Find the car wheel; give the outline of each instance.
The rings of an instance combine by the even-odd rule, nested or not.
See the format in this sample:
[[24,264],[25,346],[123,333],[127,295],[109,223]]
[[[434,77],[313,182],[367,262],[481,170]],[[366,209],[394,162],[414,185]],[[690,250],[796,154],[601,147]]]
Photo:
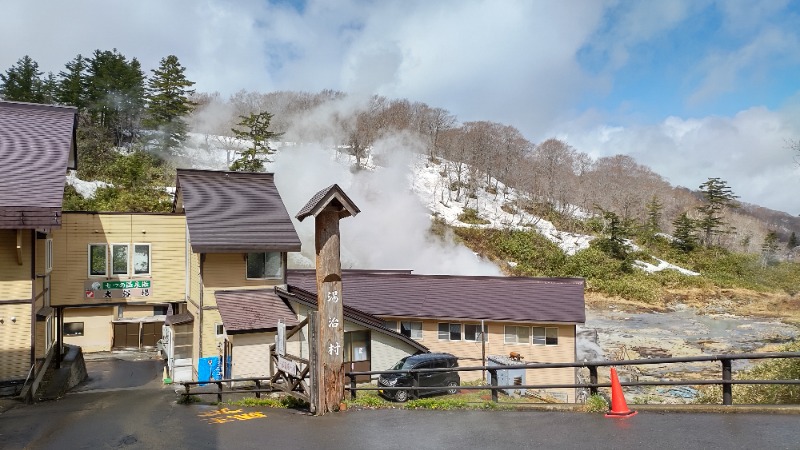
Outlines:
[[448,386],[447,393],[451,395],[459,393],[458,392],[458,383],[454,381],[450,381],[452,382],[449,382],[447,386]]
[[398,402],[406,402],[408,399],[408,391],[404,390],[399,390],[395,392],[395,400]]

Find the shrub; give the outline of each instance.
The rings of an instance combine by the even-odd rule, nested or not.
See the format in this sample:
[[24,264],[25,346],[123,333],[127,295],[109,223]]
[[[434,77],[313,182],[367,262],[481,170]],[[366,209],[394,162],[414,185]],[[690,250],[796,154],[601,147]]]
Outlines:
[[589,397],[584,405],[584,411],[592,413],[604,413],[609,411],[609,406],[605,398],[598,394],[594,394]]
[[479,216],[477,210],[472,208],[464,208],[463,212],[458,216],[458,220],[464,223],[471,224],[488,224],[489,222]]

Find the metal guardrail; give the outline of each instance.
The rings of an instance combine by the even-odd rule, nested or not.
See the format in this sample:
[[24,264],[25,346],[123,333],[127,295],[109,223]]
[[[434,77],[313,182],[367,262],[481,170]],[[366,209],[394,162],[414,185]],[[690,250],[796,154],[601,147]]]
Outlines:
[[[488,371],[491,375],[491,384],[487,386],[458,386],[459,390],[491,390],[492,402],[498,402],[498,390],[509,389],[542,389],[575,388],[589,389],[592,394],[598,394],[598,388],[611,387],[611,383],[598,383],[598,368],[611,366],[667,364],[693,362],[713,362],[717,361],[721,363],[721,379],[689,380],[671,381],[673,380],[622,382],[621,386],[658,386],[721,385],[723,392],[722,405],[733,405],[732,386],[737,384],[752,385],[800,385],[800,380],[732,380],[732,362],[738,360],[800,358],[800,352],[778,352],[770,353],[721,354],[717,355],[665,358],[655,358],[628,360],[563,363],[524,363],[501,366],[474,366],[453,368],[431,369],[345,372],[350,381],[346,390],[350,391],[351,399],[356,399],[357,391],[384,390],[411,390],[415,391],[440,390],[442,387],[419,387],[419,373]],[[587,368],[590,375],[588,383],[533,385],[498,385],[497,371],[511,369],[551,369],[554,368]],[[364,386],[358,387],[355,380],[357,376],[389,374],[393,373],[412,374],[413,383],[411,387]]]

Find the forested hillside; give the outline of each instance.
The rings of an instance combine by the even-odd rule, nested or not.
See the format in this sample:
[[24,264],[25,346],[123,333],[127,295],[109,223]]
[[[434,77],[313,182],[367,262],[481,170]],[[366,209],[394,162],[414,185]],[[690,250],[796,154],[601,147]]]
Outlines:
[[[512,126],[486,121],[462,122],[447,110],[418,102],[374,96],[363,97],[335,91],[258,93],[241,91],[226,99],[215,93],[195,93],[176,55],[165,56],[158,67],[146,75],[136,58],[128,58],[115,49],[73,58],[58,74],[43,74],[28,55],[0,74],[0,96],[6,100],[72,105],[80,108],[78,179],[107,182],[87,199],[70,186],[65,189],[65,210],[169,211],[175,167],[191,167],[197,150],[226,152],[232,170],[260,170],[273,152],[290,151],[292,146],[313,141],[352,155],[353,170],[367,170],[387,156],[372,153],[375,143],[391,139],[441,165],[440,177],[448,184],[440,200],[469,203],[482,190],[502,199],[510,188],[521,194],[502,206],[509,211],[524,211],[552,222],[559,230],[596,236],[590,247],[570,257],[534,232],[522,230],[455,228],[456,235],[472,248],[497,261],[515,261],[509,272],[522,275],[581,276],[588,278],[591,290],[647,301],[663,297],[666,289],[677,287],[754,289],[759,291],[778,290],[793,296],[800,287],[797,249],[800,218],[737,201],[736,187],[710,173],[702,186],[678,187],[625,154],[596,159],[556,138],[533,143]],[[654,255],[702,274],[699,278],[668,271],[652,274],[633,268],[636,259],[646,261]],[[480,210],[467,208],[462,222],[481,223]],[[434,222],[433,230],[441,233],[443,224]]]

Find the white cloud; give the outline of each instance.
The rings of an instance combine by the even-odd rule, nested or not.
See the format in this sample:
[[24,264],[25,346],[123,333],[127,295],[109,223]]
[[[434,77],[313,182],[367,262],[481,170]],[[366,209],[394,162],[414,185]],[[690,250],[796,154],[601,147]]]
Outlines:
[[721,177],[743,201],[796,214],[800,212],[800,199],[796,194],[800,185],[800,170],[794,163],[787,142],[800,136],[800,104],[794,104],[777,111],[755,106],[732,117],[709,117],[698,119],[685,119],[670,117],[656,125],[639,125],[610,129],[604,125],[589,128],[582,124],[565,134],[564,138],[573,146],[596,157],[627,154],[661,174],[673,184],[695,189],[709,177]]

